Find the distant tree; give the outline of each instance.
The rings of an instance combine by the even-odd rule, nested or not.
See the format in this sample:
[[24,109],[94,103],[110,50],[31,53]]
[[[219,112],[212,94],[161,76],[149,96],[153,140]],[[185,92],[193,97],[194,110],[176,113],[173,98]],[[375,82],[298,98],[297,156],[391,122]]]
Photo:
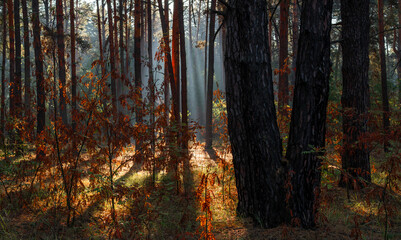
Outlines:
[[281,0],[280,5],[280,14],[279,31],[280,35],[279,40],[280,44],[279,49],[279,69],[283,72],[280,72],[279,77],[279,82],[278,105],[279,113],[284,114],[283,110],[285,106],[289,104],[289,89],[288,74],[286,70],[286,60],[288,57],[288,35],[289,13],[289,0]]
[[288,217],[285,200],[286,194],[284,186],[287,172],[285,164],[282,160],[282,148],[276,116],[276,111],[274,101],[271,63],[268,40],[268,23],[267,0],[255,0],[241,1],[231,0],[226,15],[226,27],[227,31],[226,40],[225,64],[228,126],[231,144],[238,196],[237,212],[243,216],[252,218],[265,227],[274,227],[288,221]]
[[[299,15],[298,0],[293,0],[292,11],[292,38],[292,54],[293,52],[292,61],[292,68],[295,68],[296,64],[296,60],[298,49],[299,29]],[[293,78],[295,81],[295,74],[293,74],[294,78]]]
[[[384,0],[378,0],[378,17],[379,39],[379,48],[380,62],[381,76],[382,98],[382,109],[383,113],[382,117],[383,121],[383,131],[385,135],[389,132],[390,124],[389,116],[390,114],[390,110],[388,92],[387,74],[386,65],[386,53],[384,35],[385,30],[384,27]],[[384,142],[384,150],[388,152],[388,142]]]
[[340,186],[353,186],[352,181],[360,182],[359,179],[363,179],[369,183],[371,179],[370,172],[369,151],[366,145],[360,142],[367,130],[367,117],[369,106],[369,87],[368,83],[369,79],[368,73],[369,69],[369,31],[370,27],[369,12],[369,1],[363,0],[341,0],[341,7],[342,31],[342,40],[341,44],[343,57],[342,71],[343,79],[342,103],[343,113],[343,142],[342,167],[345,174],[341,175]]
[[290,191],[290,207],[294,218],[299,221],[303,227],[308,228],[315,226],[316,214],[318,210],[317,202],[320,190],[321,170],[321,157],[325,146],[326,114],[329,92],[330,60],[330,36],[331,26],[332,0],[321,1],[309,0],[304,0],[302,5],[301,16],[301,25],[297,59],[296,72],[295,88],[288,145],[286,156],[290,164],[292,191]]

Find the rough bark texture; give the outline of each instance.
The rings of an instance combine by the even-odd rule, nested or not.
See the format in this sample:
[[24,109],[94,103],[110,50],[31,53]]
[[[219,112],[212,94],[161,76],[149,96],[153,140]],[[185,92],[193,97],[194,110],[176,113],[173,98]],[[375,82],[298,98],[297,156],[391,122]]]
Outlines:
[[330,40],[332,0],[304,0],[301,12],[301,25],[297,60],[295,89],[293,107],[287,153],[286,157],[290,164],[292,176],[291,180],[292,188],[290,199],[290,205],[294,220],[299,220],[302,226],[306,228],[314,227],[318,208],[318,198],[320,190],[321,170],[321,158],[325,145],[326,113],[329,91],[330,61]]
[[102,78],[105,76],[105,69],[104,60],[103,47],[102,30],[102,26],[101,22],[100,13],[99,0],[96,0],[97,14],[97,22],[98,32],[99,46],[99,50],[101,66]]
[[274,101],[271,62],[268,41],[268,20],[267,5],[265,0],[233,0],[229,2],[231,8],[227,8],[226,23],[227,30],[225,60],[228,123],[238,195],[238,204],[237,211],[240,215],[252,217],[254,221],[265,227],[274,227],[286,221],[287,217],[285,199],[285,189],[284,184],[286,176],[286,168],[282,160],[282,148],[276,116]]
[[[293,9],[292,33],[292,54],[293,52],[292,61],[292,69],[295,69],[296,65],[296,60],[298,48],[299,30],[299,15],[298,0],[293,0]],[[291,84],[294,85],[295,79],[295,72],[293,72],[293,76],[291,79]]]
[[30,57],[30,51],[29,30],[29,24],[27,2],[26,0],[22,0],[23,17],[24,39],[24,79],[25,84],[24,88],[25,92],[24,99],[24,111],[25,117],[30,117],[31,113],[31,79],[30,73],[31,69],[30,64],[31,66]]
[[[38,0],[32,0],[32,11],[33,33],[34,39],[33,43],[35,55],[35,70],[36,82],[37,104],[37,134],[40,135],[45,128],[45,118],[46,106],[45,89],[43,73],[43,59],[41,41],[40,37],[41,31],[39,16],[40,16],[39,11],[39,4]],[[37,155],[37,159],[40,160],[43,155],[44,155],[43,150],[40,150]]]
[[[370,27],[369,14],[369,1],[365,0],[341,0],[341,7],[342,31],[342,40],[341,44],[342,48],[343,60],[342,72],[343,78],[342,106],[343,110],[343,143],[342,166],[344,172],[341,177],[340,185],[344,186],[355,181],[359,182],[360,177],[369,183],[371,179],[370,172],[369,152],[366,145],[360,142],[367,130],[367,117],[369,106],[369,87],[368,83],[369,79],[368,75],[369,65],[369,31]],[[347,186],[353,186],[353,184]]]
[[[126,86],[126,74],[125,69],[124,44],[124,20],[125,18],[123,12],[123,6],[125,1],[121,0],[119,2],[119,22],[120,30],[119,28],[120,37],[119,41],[120,55],[120,79],[117,90],[117,98],[119,98],[123,93],[123,86]],[[120,112],[122,111],[120,101],[118,101],[118,108]]]
[[57,44],[58,62],[59,86],[59,108],[60,114],[64,124],[68,124],[67,116],[66,95],[66,75],[65,58],[65,54],[64,31],[64,13],[63,4],[62,0],[57,0],[56,3],[57,26]]
[[283,113],[283,109],[289,102],[289,89],[288,74],[286,70],[287,66],[285,61],[288,56],[288,32],[289,4],[289,0],[281,0],[280,5],[280,24],[279,22],[280,33],[279,42],[280,40],[279,57],[279,68],[281,71],[279,75],[279,83],[278,104],[279,112]]
[[9,103],[10,109],[9,107],[10,116],[15,116],[15,101],[16,103],[15,97],[16,85],[14,76],[15,74],[15,43],[14,22],[14,15],[13,2],[12,0],[8,0],[7,5],[8,3],[8,17],[9,39],[9,79],[10,83],[9,92],[9,99],[10,99]]
[[211,5],[210,24],[209,33],[210,31],[209,38],[209,55],[208,62],[209,60],[208,67],[208,75],[206,87],[207,87],[206,94],[206,142],[205,149],[212,149],[213,137],[212,113],[213,105],[213,90],[214,68],[214,54],[215,24],[215,15],[213,12],[216,8],[216,0],[212,0]]
[[[401,56],[401,28],[399,28],[398,31],[397,46],[398,44],[398,51],[396,51],[398,59],[397,71],[398,73],[398,100],[400,104],[401,102],[401,60],[400,62]],[[401,25],[401,0],[398,0],[398,23],[400,27]]]
[[14,0],[14,16],[15,38],[15,66],[14,85],[15,107],[16,115],[19,119],[22,115],[22,92],[21,94],[22,87],[22,83],[21,78],[22,80],[21,49],[21,42],[20,9],[20,0]]
[[[383,0],[378,0],[378,16],[379,38],[379,53],[380,57],[381,75],[382,98],[382,109],[383,113],[382,117],[383,121],[383,130],[384,134],[388,133],[390,126],[389,116],[390,112],[388,92],[387,74],[386,65],[386,54],[385,50],[384,29],[384,21],[383,4],[384,4]],[[384,150],[387,151],[388,149],[388,144],[386,141],[384,144]]]
[[0,115],[0,146],[4,146],[5,134],[5,114],[6,110],[5,101],[6,81],[5,77],[6,59],[7,36],[7,8],[6,1],[3,1],[2,8],[3,6],[3,14],[2,19],[3,23],[2,28],[2,60],[1,81],[1,103],[0,108],[1,106]]
[[179,15],[179,5],[178,0],[174,0],[173,20],[172,39],[172,62],[174,77],[174,82],[176,90],[176,94],[173,93],[173,112],[174,120],[176,123],[180,123],[180,62],[179,64],[180,58],[180,45],[179,47],[180,42]]
[[71,32],[71,85],[72,105],[72,125],[75,130],[75,116],[77,109],[77,88],[76,57],[76,51],[75,30],[75,15],[74,0],[70,0],[70,12]]
[[110,61],[111,83],[110,81],[111,86],[112,102],[113,108],[113,112],[116,113],[116,100],[117,102],[116,95],[116,81],[115,83],[116,75],[115,58],[114,41],[114,37],[113,31],[114,33],[113,24],[113,20],[112,22],[113,17],[112,13],[111,0],[107,0],[107,6],[108,10],[107,12],[108,16],[109,30],[109,45]]
[[[142,5],[141,0],[135,0],[135,24],[134,45],[134,54],[135,62],[134,67],[135,73],[135,82],[136,94],[137,92],[139,98],[142,99],[142,92],[141,87],[142,89],[141,68],[142,68],[141,63],[141,27]],[[137,106],[136,113],[136,120],[138,123],[142,122],[142,108],[141,106]]]
[[165,54],[164,75],[164,95],[165,99],[164,100],[166,108],[166,114],[168,117],[168,113],[170,108],[170,90],[169,88],[171,80],[168,78],[170,77],[169,70],[169,60],[166,55],[170,52],[169,41],[170,43],[169,31],[170,27],[169,26],[169,15],[168,0],[165,0],[164,3],[165,4],[164,9],[164,13],[165,13],[164,17],[164,21],[166,29],[165,33],[163,29],[163,32],[165,48],[164,50]]

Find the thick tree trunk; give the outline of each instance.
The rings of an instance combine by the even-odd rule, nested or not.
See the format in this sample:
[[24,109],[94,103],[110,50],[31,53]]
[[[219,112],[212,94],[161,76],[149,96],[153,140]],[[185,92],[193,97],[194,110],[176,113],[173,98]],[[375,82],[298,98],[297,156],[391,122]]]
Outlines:
[[[119,19],[120,31],[119,47],[120,49],[120,79],[117,91],[117,96],[118,98],[122,95],[123,87],[126,86],[126,75],[125,68],[124,49],[124,20],[125,18],[123,12],[123,5],[125,1],[121,0],[119,2],[119,13],[120,21]],[[120,101],[118,101],[118,107],[120,112],[122,112]]]
[[[298,48],[299,30],[299,17],[298,4],[298,0],[293,0],[293,13],[292,30],[293,34],[292,43],[292,50],[293,54],[292,59],[292,69],[295,69],[296,65],[296,60]],[[295,72],[293,72],[293,76],[291,82],[292,86],[295,82]]]
[[3,6],[3,14],[2,19],[3,23],[2,28],[2,60],[1,81],[1,97],[0,124],[0,144],[1,148],[4,144],[5,136],[5,117],[6,109],[5,100],[6,82],[5,75],[6,63],[6,59],[7,37],[7,8],[6,1],[3,1],[2,8]]
[[[343,111],[343,143],[342,166],[344,173],[341,175],[340,186],[354,186],[354,184],[348,185],[347,183],[360,182],[360,179],[364,179],[367,183],[371,181],[370,171],[369,152],[366,145],[360,142],[367,130],[367,117],[369,106],[369,87],[368,83],[369,79],[368,73],[369,69],[369,31],[370,27],[369,12],[369,1],[363,0],[341,0],[341,7],[342,31],[342,43],[343,65],[342,69],[343,79],[342,105]],[[363,187],[363,184],[358,185]]]
[[265,0],[229,1],[231,8],[227,9],[226,21],[227,31],[225,61],[228,123],[238,195],[238,205],[237,210],[239,214],[250,217],[265,227],[274,227],[288,220],[285,201],[285,188],[286,168],[282,160],[282,148],[276,116],[274,101],[272,75],[268,41],[268,22],[267,4]]
[[332,0],[304,0],[301,13],[301,25],[297,61],[295,88],[293,107],[287,153],[287,159],[290,163],[292,175],[291,181],[292,185],[290,199],[290,206],[294,218],[300,222],[303,227],[308,228],[315,226],[316,214],[318,210],[318,199],[320,190],[321,172],[321,161],[320,157],[324,154],[326,122],[326,113],[329,91],[330,61],[330,39],[332,4]]
[[[169,70],[169,61],[167,57],[167,53],[170,53],[170,45],[169,47],[170,42],[169,31],[170,31],[169,22],[169,9],[168,0],[165,0],[164,3],[165,4],[164,9],[164,20],[166,27],[166,33],[163,32],[165,48],[164,50],[165,54],[164,75],[164,95],[165,99],[164,99],[166,110],[167,117],[168,116],[170,108],[170,90],[169,88],[171,81],[169,78],[170,77]],[[167,120],[168,122],[168,117]]]
[[[142,89],[141,68],[142,68],[141,61],[141,29],[142,25],[141,21],[142,9],[142,5],[141,0],[135,0],[135,24],[134,45],[134,54],[135,62],[134,66],[135,74],[135,86],[137,95],[141,100],[142,98],[142,92],[141,87]],[[142,121],[142,104],[139,105],[141,106],[137,106],[136,111],[136,119],[137,123],[143,122]]]
[[56,3],[57,26],[57,46],[58,60],[59,86],[59,101],[60,101],[59,105],[61,117],[64,124],[67,125],[68,123],[67,114],[66,97],[65,99],[66,93],[66,75],[65,58],[65,54],[64,31],[64,13],[63,4],[62,0],[57,0]]
[[16,117],[19,118],[22,116],[22,93],[21,95],[22,86],[21,77],[22,79],[21,50],[21,42],[20,9],[20,0],[14,0],[14,16],[15,38],[15,64],[14,87],[14,91],[15,109]]
[[207,66],[208,62],[207,63],[208,51],[208,43],[209,25],[209,0],[205,0],[206,2],[206,19],[205,36],[205,51],[204,68],[204,83],[205,97],[207,94],[207,76],[208,78],[207,70],[208,70]]
[[[33,33],[34,39],[33,43],[35,55],[35,64],[36,74],[35,72],[36,80],[37,106],[37,134],[40,135],[45,128],[45,118],[46,106],[45,87],[43,65],[43,58],[41,42],[40,36],[41,34],[40,20],[39,17],[40,16],[39,9],[39,4],[38,0],[32,0],[32,11]],[[44,155],[43,150],[37,150],[37,159],[39,162]]]
[[31,116],[31,89],[30,70],[31,72],[30,63],[31,65],[30,58],[30,51],[29,30],[29,24],[27,2],[26,0],[22,0],[23,17],[24,33],[24,78],[25,84],[24,88],[25,92],[24,101],[24,116],[30,118]]
[[111,0],[107,0],[107,4],[108,12],[107,10],[108,15],[109,29],[109,43],[110,57],[109,55],[111,78],[111,86],[112,100],[113,114],[116,114],[116,106],[117,108],[116,101],[117,101],[116,96],[116,83],[115,81],[116,77],[115,60],[114,39],[113,18],[111,3]]
[[[399,62],[397,66],[398,78],[398,88],[399,86],[398,93],[398,99],[400,104],[401,102],[401,60],[401,28],[399,28],[398,31],[398,36],[397,41],[398,49],[397,54],[398,58],[398,62]],[[401,26],[401,0],[398,0],[398,25]]]
[[[381,75],[382,97],[382,109],[383,113],[382,117],[383,121],[383,130],[384,134],[388,134],[390,126],[390,119],[389,121],[390,110],[388,93],[388,89],[386,63],[385,43],[384,36],[384,14],[383,10],[384,4],[383,0],[378,0],[378,16],[379,38],[379,51],[380,57]],[[388,152],[388,143],[387,140],[384,144],[384,150]]]
[[71,84],[72,106],[72,126],[75,131],[75,116],[77,109],[77,88],[76,57],[76,50],[75,29],[75,15],[74,0],[70,0],[70,18],[71,26],[70,30],[71,34]]
[[102,78],[105,76],[105,70],[103,48],[102,30],[102,27],[100,15],[99,0],[96,0],[97,12],[97,22],[98,32],[99,46],[99,50],[101,66]]
[[9,76],[10,74],[9,81],[10,81],[9,96],[10,102],[9,100],[10,108],[9,107],[10,116],[14,117],[16,113],[15,112],[15,105],[16,99],[15,95],[16,89],[16,84],[14,74],[15,76],[15,43],[14,22],[14,13],[13,2],[12,0],[8,0],[8,17],[9,39],[9,71]]
[[289,88],[287,68],[288,68],[286,60],[288,56],[288,32],[289,4],[289,0],[281,0],[280,5],[280,19],[279,27],[280,35],[279,40],[280,44],[279,49],[279,67],[280,71],[279,78],[278,106],[279,113],[284,115],[284,108],[288,105],[289,101]]
[[206,142],[205,149],[212,149],[213,137],[212,113],[213,105],[213,97],[214,63],[214,51],[215,29],[215,15],[213,12],[216,8],[216,0],[212,0],[211,5],[210,21],[209,38],[209,56],[208,61],[209,59],[208,67],[209,65],[208,74],[208,78],[206,86],[207,87],[206,94]]
[[180,123],[180,67],[180,42],[179,13],[179,9],[178,11],[179,5],[178,0],[174,0],[173,20],[172,39],[172,62],[174,78],[174,82],[173,84],[175,85],[176,93],[174,94],[173,92],[173,113],[174,121],[176,124]]

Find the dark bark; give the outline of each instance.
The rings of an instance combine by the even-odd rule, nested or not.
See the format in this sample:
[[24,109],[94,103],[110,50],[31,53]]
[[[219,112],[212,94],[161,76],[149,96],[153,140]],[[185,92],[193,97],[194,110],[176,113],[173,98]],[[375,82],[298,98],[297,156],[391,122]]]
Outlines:
[[[383,115],[382,113],[383,126],[383,130],[384,134],[388,134],[390,126],[390,119],[389,121],[390,110],[388,92],[387,74],[386,65],[386,54],[385,50],[384,29],[384,25],[383,0],[378,0],[378,16],[379,38],[379,50],[381,71],[382,103],[382,107]],[[389,142],[385,141],[384,146],[384,151],[388,151],[388,143]]]
[[[169,13],[168,0],[165,0],[164,3],[165,4],[164,9],[164,18],[163,22],[165,23],[166,30],[163,30],[163,32],[165,48],[164,50],[165,54],[164,75],[164,95],[165,99],[164,99],[166,110],[166,115],[167,117],[170,109],[170,92],[169,88],[171,80],[168,78],[170,77],[169,70],[169,60],[167,56],[170,52],[170,46],[169,48],[170,40],[169,33],[170,29],[169,24]],[[167,121],[169,120],[168,118]]]
[[5,101],[6,81],[5,76],[6,62],[6,58],[7,36],[7,8],[6,1],[3,1],[2,8],[3,6],[3,10],[2,21],[3,21],[2,28],[2,60],[1,81],[1,103],[0,108],[1,106],[0,115],[0,146],[4,146],[5,134],[5,118],[6,108]]
[[318,210],[318,199],[320,190],[321,172],[321,157],[324,153],[326,125],[326,113],[329,91],[330,61],[330,39],[332,4],[332,0],[324,0],[320,1],[312,0],[304,0],[301,12],[301,25],[297,60],[295,89],[287,153],[286,157],[290,164],[292,176],[291,181],[292,186],[290,194],[290,206],[294,219],[298,220],[303,227],[310,228],[315,226],[316,214]]
[[[401,28],[399,28],[398,31],[397,46],[398,44],[398,51],[396,51],[398,58],[397,73],[398,71],[398,88],[399,86],[398,93],[398,100],[400,104],[401,102],[401,60]],[[400,27],[401,25],[401,0],[398,0],[398,23]]]
[[107,0],[107,4],[108,12],[107,10],[108,15],[109,31],[109,46],[110,54],[109,58],[111,75],[111,86],[112,100],[113,114],[115,114],[117,105],[116,104],[117,99],[116,98],[116,83],[115,81],[116,77],[115,60],[114,39],[113,19],[111,3],[111,0]]
[[97,22],[98,32],[99,46],[99,50],[101,66],[102,78],[105,76],[105,71],[104,58],[103,47],[102,30],[102,26],[101,22],[100,13],[99,0],[96,0],[97,12]]
[[274,227],[288,220],[285,201],[285,188],[286,168],[282,158],[282,148],[275,110],[271,64],[268,41],[268,19],[267,4],[265,0],[234,1],[234,0],[229,3],[231,8],[227,9],[226,22],[227,35],[226,42],[225,62],[228,122],[228,126],[232,150],[238,196],[238,204],[237,211],[240,215],[252,217],[255,221],[265,227]]
[[74,131],[75,129],[75,117],[77,109],[77,83],[76,62],[76,52],[75,21],[75,15],[74,0],[70,0],[70,14],[71,30],[70,28],[71,34],[71,85],[72,107],[72,125]]
[[22,86],[21,77],[22,79],[21,50],[21,37],[20,14],[20,0],[14,0],[14,16],[15,38],[15,64],[14,87],[14,98],[15,116],[19,119],[22,115],[22,93],[21,95]]
[[[371,181],[369,156],[369,152],[366,145],[361,141],[367,130],[367,116],[369,108],[369,87],[368,83],[369,79],[368,73],[369,69],[369,31],[370,27],[369,12],[369,1],[363,0],[341,0],[341,7],[342,31],[342,42],[341,42],[343,58],[342,72],[343,78],[342,106],[343,110],[343,142],[342,165],[343,172],[340,182],[340,186],[354,186],[354,184],[349,185],[346,183],[358,182],[362,179],[367,182]],[[364,184],[358,184],[360,187]]]
[[173,95],[173,115],[174,119],[173,119],[176,124],[180,123],[180,67],[180,45],[179,47],[180,41],[179,16],[179,12],[178,8],[179,8],[178,0],[174,0],[173,20],[172,35],[172,62],[174,78],[174,83],[176,91]]
[[[39,11],[39,4],[38,0],[32,0],[32,11],[33,33],[34,39],[33,43],[35,55],[35,70],[36,82],[37,104],[37,134],[40,135],[44,131],[45,127],[46,98],[45,95],[45,87],[43,65],[43,57],[42,50],[41,41],[40,37],[41,33],[40,21],[39,16],[40,16]],[[37,160],[41,160],[44,155],[43,150],[39,150],[37,153]]]
[[68,123],[67,115],[66,96],[66,75],[65,58],[65,54],[64,31],[64,13],[63,4],[62,0],[57,0],[56,3],[57,26],[57,46],[58,62],[59,86],[59,98],[60,104],[59,102],[60,114],[63,122],[66,126]]
[[280,16],[279,31],[280,35],[279,40],[280,44],[279,49],[279,68],[281,71],[279,75],[279,81],[278,104],[278,109],[281,114],[285,114],[284,113],[283,109],[288,105],[289,101],[289,89],[288,74],[286,70],[287,66],[286,60],[288,56],[288,34],[289,4],[289,0],[281,0],[280,5]]
[[14,76],[15,74],[15,43],[14,22],[14,13],[13,2],[12,0],[8,0],[8,17],[9,39],[9,79],[10,83],[9,92],[9,97],[10,101],[9,102],[10,106],[9,110],[10,116],[15,116],[15,101],[16,103],[15,97],[16,85]]
[[[292,43],[292,54],[293,52],[292,61],[292,68],[293,70],[296,66],[296,58],[298,49],[299,29],[299,14],[298,3],[297,5],[298,0],[293,0],[293,13],[292,30],[293,34]],[[295,72],[291,75],[293,75],[291,82],[292,86],[294,84],[295,80]]]
[[31,66],[30,57],[30,51],[29,30],[29,19],[28,14],[27,1],[26,0],[22,0],[23,17],[24,39],[24,78],[25,84],[24,88],[25,92],[24,101],[24,109],[25,117],[31,118],[31,79],[30,73],[31,69],[30,64]]
[[[125,1],[121,0],[119,2],[119,22],[120,30],[119,28],[120,37],[119,41],[120,55],[120,80],[118,86],[117,92],[117,96],[118,98],[122,95],[123,87],[124,86],[126,86],[126,78],[124,52],[124,20],[125,18],[123,12],[123,5]],[[120,101],[118,101],[118,107],[120,112],[122,111]]]
[[[141,0],[135,0],[135,23],[134,46],[134,55],[135,61],[134,66],[135,74],[134,72],[135,78],[135,85],[137,97],[141,100],[142,98],[142,89],[141,91],[142,85],[141,72],[142,68],[141,61],[141,32],[142,24],[141,20],[142,12],[142,5]],[[140,106],[137,106],[136,111],[136,119],[137,123],[143,122],[142,121],[142,107],[140,103]]]
[[213,97],[214,63],[214,51],[215,29],[215,13],[213,12],[216,8],[216,0],[212,0],[211,5],[210,12],[211,10],[210,17],[209,42],[209,56],[208,60],[209,60],[208,66],[209,66],[207,73],[208,73],[206,88],[206,142],[205,149],[212,149],[213,137],[212,113],[213,105]]

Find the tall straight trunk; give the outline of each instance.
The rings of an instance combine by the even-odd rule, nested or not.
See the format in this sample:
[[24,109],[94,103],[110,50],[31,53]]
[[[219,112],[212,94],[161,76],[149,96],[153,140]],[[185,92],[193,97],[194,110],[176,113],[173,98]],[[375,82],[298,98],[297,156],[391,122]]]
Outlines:
[[270,56],[272,56],[272,37],[273,31],[272,27],[273,25],[272,20],[273,22],[272,13],[273,15],[271,8],[272,10],[271,2],[269,2],[268,5],[269,13],[268,30],[268,36],[269,52]]
[[180,67],[180,39],[179,16],[179,5],[178,0],[174,0],[173,20],[172,39],[172,62],[174,78],[174,81],[176,92],[173,96],[173,112],[174,120],[176,124],[180,123]]
[[[35,65],[36,73],[35,71],[36,81],[37,105],[37,134],[40,135],[45,128],[45,118],[46,106],[45,87],[43,65],[43,58],[41,42],[40,36],[41,34],[39,4],[38,0],[32,0],[32,13],[33,31],[33,35],[34,39],[33,44],[35,55]],[[43,151],[39,146],[37,153],[37,160],[41,160],[44,155]]]
[[207,76],[208,78],[207,69],[208,71],[207,67],[208,61],[207,63],[208,51],[208,43],[209,25],[209,0],[206,0],[206,20],[205,37],[205,51],[204,68],[204,83],[205,95],[206,97],[207,85]]
[[31,89],[30,70],[31,72],[30,63],[30,51],[29,30],[29,18],[28,13],[27,2],[26,0],[22,0],[23,17],[24,33],[24,78],[25,84],[24,88],[25,92],[24,101],[24,109],[25,117],[29,117],[30,119],[31,111]]
[[183,0],[178,0],[179,6],[179,17],[180,39],[180,43],[181,77],[181,99],[182,105],[181,103],[182,126],[182,143],[181,141],[183,152],[183,164],[184,172],[183,177],[184,193],[189,197],[190,191],[191,182],[190,175],[190,168],[188,146],[189,137],[188,132],[188,117],[187,94],[187,70],[186,53],[185,32],[184,17]]
[[10,116],[14,117],[16,113],[15,112],[15,101],[16,103],[15,96],[16,89],[15,74],[15,43],[14,22],[14,13],[13,2],[12,0],[8,0],[8,17],[9,39],[9,72],[10,78],[9,76],[10,81],[9,96],[10,100],[9,102],[10,106],[9,113],[10,111]]
[[[124,20],[125,18],[123,14],[123,6],[125,1],[121,0],[119,2],[119,23],[120,27],[119,31],[120,35],[119,43],[120,53],[120,79],[118,87],[118,92],[117,94],[119,98],[122,94],[123,86],[125,86],[126,78],[125,66],[124,53]],[[119,106],[119,111],[121,111],[122,110],[120,104],[118,104]]]
[[170,40],[169,33],[170,29],[169,25],[169,9],[168,0],[164,0],[164,16],[165,16],[164,20],[166,27],[166,31],[165,33],[163,29],[163,32],[165,48],[164,50],[165,54],[164,75],[164,97],[165,97],[164,101],[165,103],[167,117],[170,109],[170,92],[169,87],[172,79],[168,79],[170,78],[169,69],[169,63],[167,57],[167,56],[170,52]]
[[2,8],[3,6],[3,14],[2,19],[3,23],[2,28],[2,60],[1,81],[1,103],[0,108],[1,106],[0,115],[0,146],[4,146],[5,134],[5,114],[6,110],[5,101],[5,91],[6,81],[5,77],[6,59],[7,36],[7,8],[6,1],[3,1]]
[[318,210],[318,199],[320,190],[321,172],[321,158],[325,144],[326,120],[326,113],[329,91],[330,61],[330,39],[332,8],[332,0],[317,1],[315,0],[304,0],[301,12],[301,25],[297,60],[295,89],[287,153],[286,157],[290,164],[292,175],[291,181],[292,189],[289,202],[291,210],[295,219],[299,220],[303,227],[308,228],[315,226],[316,215]]
[[56,0],[56,4],[57,26],[57,49],[58,57],[59,91],[59,98],[60,104],[59,102],[60,114],[63,122],[66,126],[68,123],[67,114],[66,97],[65,99],[66,93],[66,75],[65,58],[65,54],[64,31],[64,25],[63,0]]
[[[299,30],[299,17],[298,4],[298,0],[293,0],[293,7],[292,11],[293,15],[292,28],[293,33],[292,38],[292,50],[293,54],[292,59],[292,69],[295,69],[296,65],[296,60],[298,48]],[[295,81],[295,73],[294,71],[291,84],[293,85]]]
[[46,25],[48,28],[50,19],[49,10],[49,0],[43,0],[43,3],[45,11],[45,17]]
[[188,22],[189,38],[189,46],[192,47],[192,18],[193,4],[193,0],[189,0],[188,18]]
[[238,195],[238,203],[237,212],[242,215],[252,217],[256,223],[260,223],[263,227],[274,227],[288,221],[288,215],[285,202],[285,187],[286,169],[285,164],[282,160],[282,148],[276,115],[274,100],[271,61],[268,40],[268,19],[267,0],[249,0],[247,1],[231,1],[231,8],[227,8],[226,21],[227,28],[225,60],[227,103],[228,127],[232,149],[233,159]]
[[[368,83],[369,79],[368,73],[369,69],[369,31],[370,27],[369,14],[369,1],[363,0],[341,0],[341,7],[342,31],[342,42],[341,42],[343,58],[342,72],[343,76],[342,106],[343,110],[343,144],[344,150],[342,156],[342,167],[344,172],[341,177],[340,185],[345,186],[352,182],[360,183],[360,178],[367,182],[371,181],[369,156],[369,152],[366,145],[359,142],[367,130],[367,116],[369,108],[369,87]],[[358,185],[363,187],[363,184]]]
[[70,29],[71,39],[71,85],[72,107],[72,126],[75,131],[75,116],[77,109],[77,83],[76,62],[76,47],[75,26],[75,15],[74,0],[70,0],[70,19],[71,25]]
[[[384,15],[383,10],[384,6],[384,0],[378,0],[378,16],[379,38],[379,48],[381,76],[382,98],[382,109],[383,113],[382,117],[383,121],[383,130],[384,134],[388,134],[390,126],[390,119],[389,121],[390,110],[388,92],[387,74],[386,65],[386,58],[384,34]],[[384,150],[388,152],[388,143],[389,142],[385,141],[384,146]]]
[[[399,62],[397,66],[398,78],[398,88],[399,86],[398,93],[399,103],[401,103],[401,62]],[[398,50],[397,54],[398,56],[398,61],[400,61],[401,57],[401,28],[399,28],[398,31],[398,36],[397,40]],[[398,25],[401,26],[401,0],[398,0]]]
[[[177,90],[175,87],[174,72],[173,70],[172,59],[169,46],[167,44],[165,51],[167,65],[168,73],[168,78],[170,82],[171,91],[173,96],[177,95]],[[166,2],[165,9],[163,9],[162,0],[157,0],[158,2],[158,6],[160,19],[165,19],[167,20],[164,10],[168,11],[168,5]],[[168,36],[168,21],[161,21],[163,36]],[[174,105],[173,108],[175,107]]]
[[286,60],[288,56],[288,35],[289,1],[291,0],[281,0],[280,5],[280,12],[279,33],[280,35],[279,40],[280,44],[279,51],[279,68],[281,71],[279,75],[279,83],[278,104],[279,112],[284,115],[284,111],[285,106],[289,104],[289,86],[287,68],[288,68]]
[[16,117],[20,118],[22,115],[22,96],[21,92],[22,88],[22,84],[21,80],[22,76],[21,53],[21,46],[20,13],[20,0],[14,0],[14,16],[15,38],[15,68],[14,83],[14,87],[15,105]]
[[[142,24],[141,20],[142,10],[142,4],[141,0],[135,0],[135,14],[134,12],[135,18],[135,23],[134,46],[134,54],[135,62],[134,67],[135,73],[135,85],[137,97],[141,100],[142,98],[142,89],[141,91],[142,85],[141,72],[142,68],[141,61],[141,30]],[[137,123],[141,123],[143,118],[142,113],[142,104],[139,105],[141,106],[137,106],[136,111],[136,119]]]
[[102,31],[102,27],[100,15],[99,0],[96,0],[97,12],[97,23],[98,31],[99,47],[100,59],[101,65],[102,79],[105,75],[105,66],[104,59],[103,46]]
[[113,19],[111,3],[111,0],[107,0],[107,4],[108,12],[107,10],[108,15],[109,31],[109,44],[110,56],[109,54],[111,77],[111,84],[112,102],[113,114],[115,114],[117,105],[116,104],[117,99],[116,98],[116,85],[115,78],[116,80],[115,60],[114,39]]
[[208,74],[207,86],[206,97],[206,142],[205,149],[212,149],[213,137],[212,113],[213,105],[213,97],[214,63],[214,55],[215,25],[215,16],[214,12],[216,9],[216,0],[212,0],[211,4],[210,15],[210,26],[209,33],[210,31],[209,38],[209,60],[208,67],[209,65]]

